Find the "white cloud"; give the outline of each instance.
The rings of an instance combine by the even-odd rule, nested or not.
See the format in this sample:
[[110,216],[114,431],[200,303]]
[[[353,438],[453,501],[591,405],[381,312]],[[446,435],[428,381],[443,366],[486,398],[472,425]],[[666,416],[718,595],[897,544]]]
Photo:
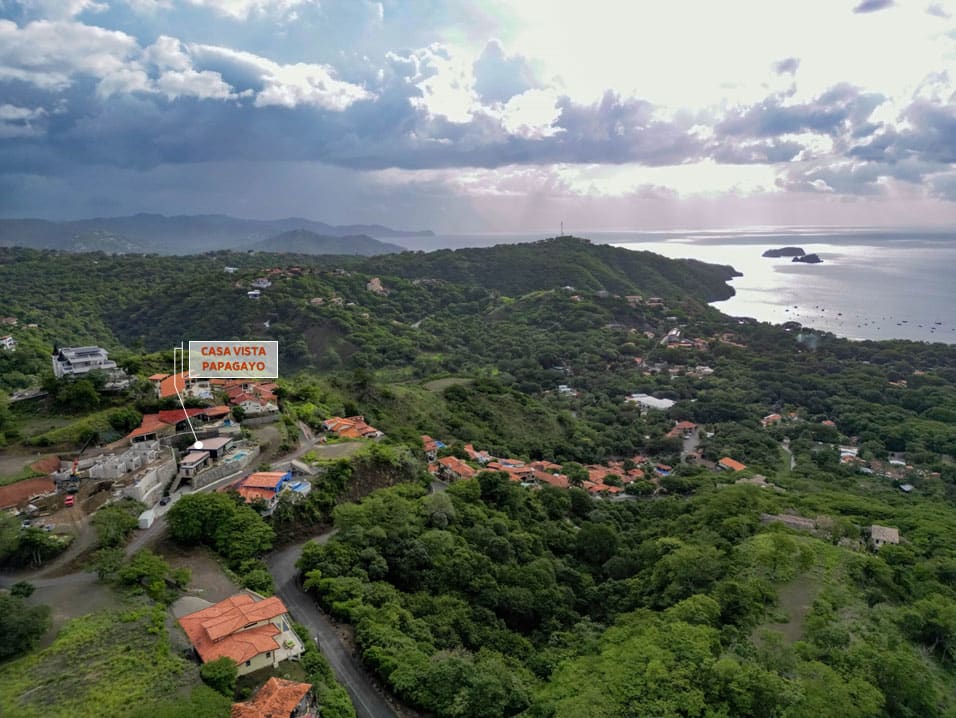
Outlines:
[[223,47],[207,45],[191,45],[188,50],[201,67],[205,62],[215,61],[220,64],[229,64],[241,69],[245,74],[256,78],[262,84],[253,101],[256,107],[274,106],[293,107],[301,105],[311,105],[333,110],[343,110],[358,100],[369,98],[371,94],[361,86],[336,79],[333,75],[333,69],[326,65],[307,63],[282,64],[255,54]]
[[319,3],[315,0],[184,0],[191,5],[208,8],[222,16],[237,20],[245,20],[253,16],[260,16],[269,14],[281,16],[287,16],[293,13],[300,6]]
[[13,79],[25,81],[47,90],[61,90],[69,86],[74,75],[82,75],[102,79],[121,71],[138,51],[136,39],[124,33],[75,22],[41,21],[32,22],[21,28],[11,21],[0,20],[0,79]]
[[108,3],[94,0],[23,0],[23,5],[26,10],[44,19],[69,19],[85,11],[94,12],[101,12],[108,9]]
[[160,35],[153,44],[146,48],[143,54],[145,60],[155,65],[162,70],[175,70],[182,71],[191,68],[192,62],[179,39],[164,35]]
[[559,96],[554,90],[540,89],[532,89],[510,98],[500,112],[500,121],[509,134],[526,138],[539,138],[551,136],[560,130],[552,126],[560,113],[557,103]]
[[236,97],[232,87],[224,82],[219,72],[205,71],[198,72],[192,69],[180,70],[168,70],[162,73],[153,85],[156,90],[166,95],[167,99],[173,100],[179,97],[193,97],[201,99],[211,99],[222,100]]

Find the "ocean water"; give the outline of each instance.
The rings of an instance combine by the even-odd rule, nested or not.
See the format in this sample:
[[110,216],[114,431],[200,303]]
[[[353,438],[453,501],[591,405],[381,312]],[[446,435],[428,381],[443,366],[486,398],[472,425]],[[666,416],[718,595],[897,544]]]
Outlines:
[[[574,230],[574,235],[630,249],[652,251],[671,258],[693,258],[708,262],[731,265],[744,275],[731,281],[735,297],[712,305],[731,316],[746,316],[776,324],[791,320],[852,339],[905,339],[956,344],[956,232],[915,230],[804,227],[709,231],[609,232]],[[447,235],[424,239],[416,249],[491,245],[543,239],[546,233]],[[823,259],[823,264],[811,265],[791,262],[790,258],[763,258],[764,249],[797,245]]]

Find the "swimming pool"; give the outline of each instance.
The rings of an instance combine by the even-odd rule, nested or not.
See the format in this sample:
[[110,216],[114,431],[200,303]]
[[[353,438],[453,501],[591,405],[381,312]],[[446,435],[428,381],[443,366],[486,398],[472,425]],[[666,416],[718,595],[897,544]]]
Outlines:
[[238,452],[230,457],[229,460],[230,461],[238,462],[245,458],[248,455],[247,452]]

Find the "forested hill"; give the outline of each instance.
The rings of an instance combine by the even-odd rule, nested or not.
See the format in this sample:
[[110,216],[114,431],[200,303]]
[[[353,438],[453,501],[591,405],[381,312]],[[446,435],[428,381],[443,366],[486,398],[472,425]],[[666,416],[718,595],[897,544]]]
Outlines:
[[298,229],[282,233],[251,245],[249,249],[267,252],[276,252],[315,255],[330,255],[349,254],[371,256],[405,251],[403,247],[380,241],[363,234],[340,236],[321,235],[311,231]]
[[688,295],[707,302],[729,298],[734,292],[725,282],[738,274],[732,267],[707,264],[696,260],[673,260],[648,252],[627,250],[606,245],[591,244],[588,240],[567,236],[531,243],[437,251],[428,253],[415,252],[371,260],[360,266],[367,273],[382,273],[417,279],[431,278],[496,290],[510,296],[569,285],[578,290],[604,290],[626,295],[633,292],[670,298]]
[[[58,222],[36,219],[0,219],[0,245],[82,252],[186,254],[223,249],[248,249],[257,243],[284,232],[302,230],[327,237],[346,237],[358,235],[380,238],[394,238],[432,235],[431,230],[401,231],[378,225],[352,225],[336,226],[301,218],[289,218],[273,220],[250,220],[221,215],[197,215],[167,216],[156,214],[139,214],[125,217],[111,217]],[[344,254],[354,253],[347,247],[334,250]],[[391,245],[386,251],[401,251],[398,247]]]

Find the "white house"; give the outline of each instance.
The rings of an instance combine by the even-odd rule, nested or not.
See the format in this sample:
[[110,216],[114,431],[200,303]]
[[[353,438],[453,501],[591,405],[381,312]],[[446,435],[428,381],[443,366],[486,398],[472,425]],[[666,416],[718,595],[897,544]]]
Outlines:
[[12,335],[7,335],[0,338],[0,346],[3,350],[8,351],[15,351],[17,343],[16,342]]
[[626,397],[625,402],[638,404],[644,410],[652,409],[655,410],[667,410],[677,403],[673,400],[662,398],[658,398],[642,393],[635,393]]
[[111,371],[118,369],[115,361],[109,360],[107,351],[97,346],[84,346],[82,347],[65,347],[57,349],[52,358],[54,375],[58,378],[69,376],[82,375],[94,370]]

